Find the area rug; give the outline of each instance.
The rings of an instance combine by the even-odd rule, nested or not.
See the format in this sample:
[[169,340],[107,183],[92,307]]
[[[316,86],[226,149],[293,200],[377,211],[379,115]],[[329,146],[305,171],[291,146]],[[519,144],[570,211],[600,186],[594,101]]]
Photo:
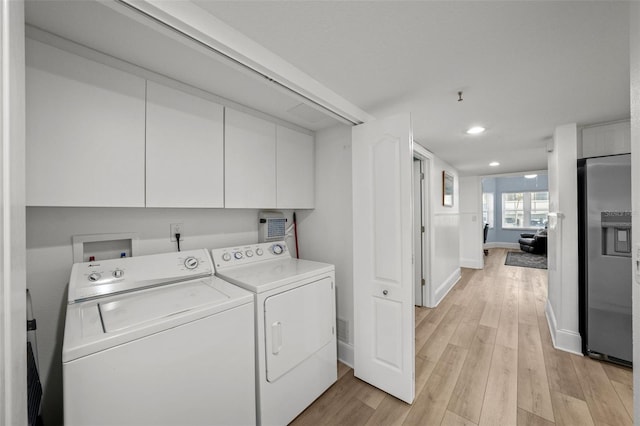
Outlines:
[[545,255],[528,253],[529,252],[507,252],[506,260],[504,265],[543,269],[547,269],[547,256]]

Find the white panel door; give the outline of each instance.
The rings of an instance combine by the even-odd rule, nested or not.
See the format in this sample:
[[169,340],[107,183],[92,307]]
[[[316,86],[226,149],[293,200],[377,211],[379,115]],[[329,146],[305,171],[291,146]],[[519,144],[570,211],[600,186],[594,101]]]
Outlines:
[[145,80],[138,77],[33,40],[26,40],[26,119],[26,188],[27,206],[74,206],[145,207]]
[[414,322],[413,251],[412,177],[413,147],[410,114],[404,114],[363,124],[353,128],[352,139],[353,205],[354,313],[354,370],[355,376],[408,403],[413,401],[415,394]]
[[276,208],[276,125],[267,121],[241,112],[226,108],[225,113],[225,208]]
[[286,209],[303,208],[314,208],[315,177],[314,154],[314,137],[279,125],[277,129],[277,207]]
[[149,81],[147,85],[146,168],[146,207],[195,207],[220,208],[224,207],[223,112],[222,106],[207,100]]

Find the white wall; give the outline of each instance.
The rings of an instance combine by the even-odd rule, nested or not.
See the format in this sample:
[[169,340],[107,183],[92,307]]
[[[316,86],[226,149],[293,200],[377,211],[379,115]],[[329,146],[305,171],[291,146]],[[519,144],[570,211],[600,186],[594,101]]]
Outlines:
[[[337,317],[347,322],[348,339],[338,341],[338,358],[349,365],[353,364],[353,285],[352,278],[353,270],[352,245],[351,126],[338,126],[316,133],[316,197],[314,210],[298,213],[300,253],[302,257],[334,264],[336,268],[337,310]],[[459,228],[459,178],[456,170],[434,156],[429,177],[432,211],[430,248],[432,269],[431,274],[432,284],[430,288],[435,303],[441,300],[460,277]],[[443,169],[455,175],[454,200],[454,207],[442,207],[442,173]]]
[[[184,223],[181,249],[216,248],[240,244],[258,242],[258,210],[109,208],[61,208],[29,207],[27,213],[27,286],[32,294],[35,316],[38,324],[37,337],[44,394],[43,413],[45,424],[62,424],[62,383],[61,354],[65,312],[67,283],[73,261],[71,239],[73,235],[107,233],[134,232],[140,237],[138,255],[175,251],[177,245],[169,240],[169,224],[175,222]],[[285,211],[286,216],[291,220],[291,211]],[[294,246],[288,241],[292,251]]]
[[550,207],[548,238],[549,273],[548,300],[546,310],[552,337],[556,348],[576,353],[581,353],[581,340],[578,327],[578,262],[577,173],[577,156],[578,138],[577,127],[575,123],[557,127],[554,134],[553,149],[548,156]]
[[[431,197],[433,217],[431,223],[431,250],[432,282],[429,289],[431,299],[428,306],[436,306],[460,278],[460,219],[459,215],[460,203],[460,181],[457,170],[437,157],[434,157],[431,172]],[[454,202],[453,207],[446,207],[442,205],[442,174],[445,170],[454,176]]]
[[334,264],[336,269],[337,318],[347,321],[347,339],[338,341],[338,358],[349,365],[353,365],[353,286],[352,277],[353,271],[352,242],[351,127],[345,125],[335,127],[316,133],[316,167],[315,210],[302,212],[297,215],[299,224],[299,244],[301,257]]
[[[631,131],[632,177],[632,224],[635,260],[634,265],[639,261],[640,239],[640,3],[633,2],[630,8],[630,71]],[[640,319],[640,278],[632,285],[633,301],[633,362],[636,367],[634,371],[634,419],[640,419],[640,367]]]
[[460,248],[460,265],[463,267],[479,269],[483,268],[484,264],[483,245],[482,197],[481,184],[481,178],[477,176],[460,177],[460,194],[459,198],[460,202],[460,236],[459,240]]

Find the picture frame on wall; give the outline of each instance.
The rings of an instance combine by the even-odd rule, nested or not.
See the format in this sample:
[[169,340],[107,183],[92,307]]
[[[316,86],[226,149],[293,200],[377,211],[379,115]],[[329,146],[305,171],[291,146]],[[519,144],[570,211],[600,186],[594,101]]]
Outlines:
[[442,202],[443,206],[448,207],[453,207],[454,191],[454,176],[446,171],[442,171]]

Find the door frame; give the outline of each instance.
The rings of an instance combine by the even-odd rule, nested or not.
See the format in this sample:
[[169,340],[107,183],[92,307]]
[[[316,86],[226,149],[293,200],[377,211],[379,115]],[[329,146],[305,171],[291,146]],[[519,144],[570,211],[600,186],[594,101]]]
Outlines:
[[0,0],[0,59],[0,91],[2,98],[0,105],[0,217],[0,233],[3,241],[0,250],[0,317],[0,396],[0,424],[27,424],[26,311],[26,246],[25,217],[25,63],[24,26],[24,0]]
[[425,232],[422,244],[422,251],[423,279],[426,281],[425,288],[422,293],[423,297],[422,306],[427,307],[435,307],[435,289],[433,288],[432,273],[432,259],[431,254],[435,252],[435,247],[433,247],[433,240],[432,236],[434,231],[432,226],[433,206],[431,195],[433,192],[433,185],[432,172],[434,155],[414,140],[413,149],[414,158],[419,160],[425,177],[422,188],[422,222],[425,227]]

